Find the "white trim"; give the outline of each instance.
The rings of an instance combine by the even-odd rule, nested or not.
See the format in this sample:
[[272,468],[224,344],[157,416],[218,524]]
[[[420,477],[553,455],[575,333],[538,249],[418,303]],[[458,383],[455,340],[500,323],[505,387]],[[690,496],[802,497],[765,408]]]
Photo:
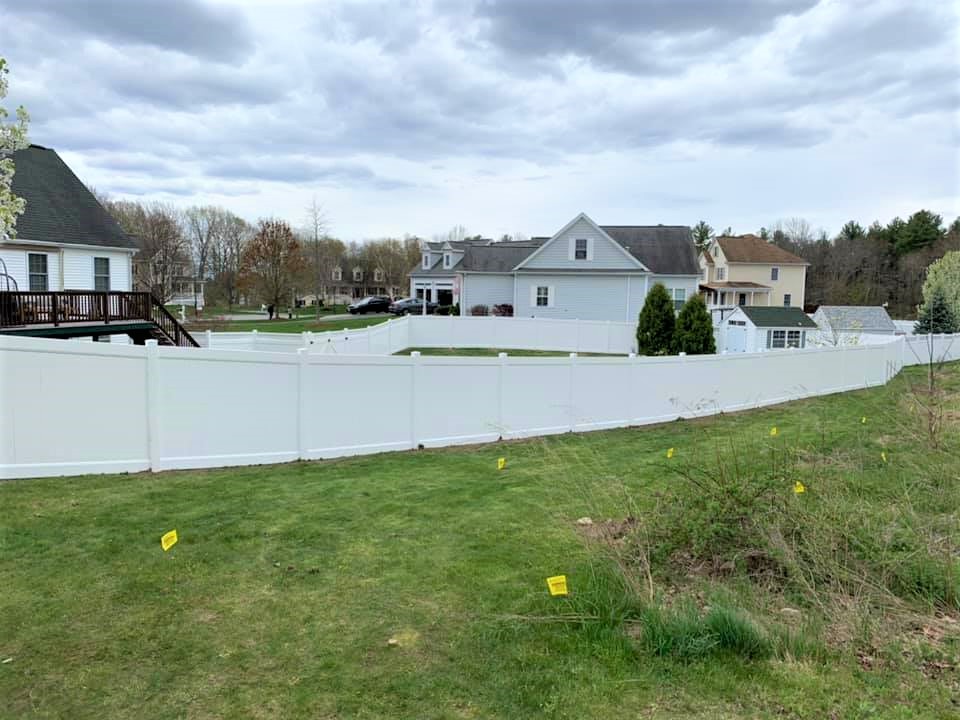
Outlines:
[[65,249],[70,249],[75,248],[89,250],[121,252],[126,252],[132,255],[138,253],[141,249],[135,248],[101,245],[90,245],[74,243],[61,243],[45,241],[37,241],[25,239],[20,236],[13,238],[4,237],[0,242],[0,248],[5,244],[20,245],[33,245]]
[[581,212],[548,240],[512,269],[515,271],[519,270],[536,257],[580,220],[584,220],[602,237],[611,243],[617,249],[634,265],[647,272],[652,272],[648,268],[605,232],[588,216],[583,212]]

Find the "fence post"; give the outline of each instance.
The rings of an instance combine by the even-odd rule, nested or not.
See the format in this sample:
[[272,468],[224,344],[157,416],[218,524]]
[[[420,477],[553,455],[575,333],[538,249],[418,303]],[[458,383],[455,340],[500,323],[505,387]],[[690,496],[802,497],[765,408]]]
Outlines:
[[576,421],[574,403],[575,383],[575,379],[577,360],[578,355],[574,352],[569,354],[569,359],[570,365],[568,394],[569,406],[569,429],[572,433],[575,429]]
[[208,329],[205,332],[206,339],[207,349],[212,349],[213,344],[212,339],[212,331]]
[[297,350],[297,358],[298,362],[297,371],[297,445],[298,460],[307,460],[306,414],[307,408],[307,398],[305,393],[308,350],[305,346]]
[[394,350],[392,340],[392,334],[393,320],[392,318],[387,321],[387,344],[388,350],[387,354],[393,355]]
[[410,353],[411,361],[411,387],[410,410],[410,441],[411,449],[418,449],[416,422],[417,390],[417,383],[419,371],[421,354],[418,350]]
[[575,349],[578,353],[581,349],[581,321],[579,317],[575,320],[576,324],[576,338]]
[[160,409],[161,397],[159,375],[159,360],[158,341],[150,339],[145,342],[146,370],[146,410],[148,463],[150,470],[156,472],[160,470]]
[[454,346],[454,317],[452,314],[447,317],[449,317],[448,326],[449,338],[449,343],[448,347],[453,348]]
[[258,330],[254,329],[250,332],[252,333],[251,338],[251,350],[256,350],[257,346]]
[[611,339],[611,327],[612,329],[611,321],[607,320],[606,323],[606,351],[610,353]]
[[497,426],[501,439],[505,438],[506,434],[503,420],[504,382],[505,368],[508,356],[506,352],[499,352],[498,357],[499,362],[498,371],[497,404]]

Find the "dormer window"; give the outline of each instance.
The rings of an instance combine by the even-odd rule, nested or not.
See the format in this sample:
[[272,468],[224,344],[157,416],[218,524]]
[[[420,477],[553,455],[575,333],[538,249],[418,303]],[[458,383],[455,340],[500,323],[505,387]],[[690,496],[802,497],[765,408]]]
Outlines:
[[719,253],[719,249],[717,245],[714,245],[713,250],[713,254],[714,258],[717,258]]
[[443,253],[443,267],[448,270],[452,265],[452,257],[450,253]]
[[422,269],[430,269],[430,257],[429,253],[424,253],[422,257]]
[[588,256],[588,240],[584,238],[579,238],[575,240],[575,260],[587,260]]
[[338,266],[333,269],[332,274],[332,279],[335,281],[342,281],[342,269]]
[[362,269],[358,268],[353,268],[353,282],[361,282],[363,279],[363,273]]
[[378,267],[374,272],[374,282],[382,282],[384,278],[384,271]]

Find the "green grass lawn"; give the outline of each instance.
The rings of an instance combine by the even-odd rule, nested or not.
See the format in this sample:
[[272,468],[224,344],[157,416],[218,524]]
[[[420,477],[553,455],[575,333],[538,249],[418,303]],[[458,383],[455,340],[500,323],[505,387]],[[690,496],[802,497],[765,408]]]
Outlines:
[[[416,347],[403,350],[394,354],[399,355],[407,355],[414,351],[419,351],[422,355],[441,356],[465,356],[496,357],[499,353],[503,352],[516,357],[567,357],[571,353],[560,351],[530,350],[518,349],[484,348],[451,348],[429,347]],[[624,355],[597,353],[586,353],[580,352],[578,356],[587,357],[616,356],[624,357]]]
[[219,332],[245,332],[255,329],[259,332],[295,333],[306,331],[319,332],[361,328],[382,323],[394,317],[389,315],[362,315],[334,320],[325,320],[317,323],[314,315],[293,320],[282,319],[270,321],[266,320],[249,320],[218,322],[194,322],[187,326],[188,331],[199,332],[209,329]]
[[[646,651],[619,621],[621,594],[610,581],[610,559],[577,530],[576,518],[659,517],[683,463],[709,462],[711,451],[736,440],[818,453],[804,476],[808,492],[788,502],[843,510],[852,531],[913,513],[916,533],[936,528],[931,541],[954,553],[957,547],[960,364],[949,368],[951,395],[941,449],[932,449],[893,424],[895,415],[913,423],[903,401],[907,382],[923,375],[915,368],[885,387],[704,420],[466,448],[399,453],[333,461],[221,470],[0,482],[0,718],[689,718],[956,718],[960,689],[955,638],[957,609],[906,599],[896,607],[923,621],[901,627],[887,615],[873,647],[858,622],[840,623],[815,603],[801,607],[821,652],[752,660],[736,654],[681,661]],[[658,595],[707,603],[734,601],[765,623],[777,623],[783,602],[798,603],[738,572],[728,576],[671,575],[669,563],[652,578]],[[544,579],[560,572],[569,576],[571,597],[549,598]],[[176,527],[181,541],[165,554],[159,536]],[[498,457],[506,457],[507,470],[496,471]]]

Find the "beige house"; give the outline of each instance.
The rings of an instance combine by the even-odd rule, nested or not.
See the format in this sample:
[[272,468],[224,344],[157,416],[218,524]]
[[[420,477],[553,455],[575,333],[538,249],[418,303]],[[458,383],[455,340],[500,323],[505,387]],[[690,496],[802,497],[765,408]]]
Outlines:
[[808,263],[803,259],[755,235],[715,238],[699,256],[699,264],[701,272],[700,291],[704,295],[716,326],[738,306],[803,307],[805,300],[805,282]]

